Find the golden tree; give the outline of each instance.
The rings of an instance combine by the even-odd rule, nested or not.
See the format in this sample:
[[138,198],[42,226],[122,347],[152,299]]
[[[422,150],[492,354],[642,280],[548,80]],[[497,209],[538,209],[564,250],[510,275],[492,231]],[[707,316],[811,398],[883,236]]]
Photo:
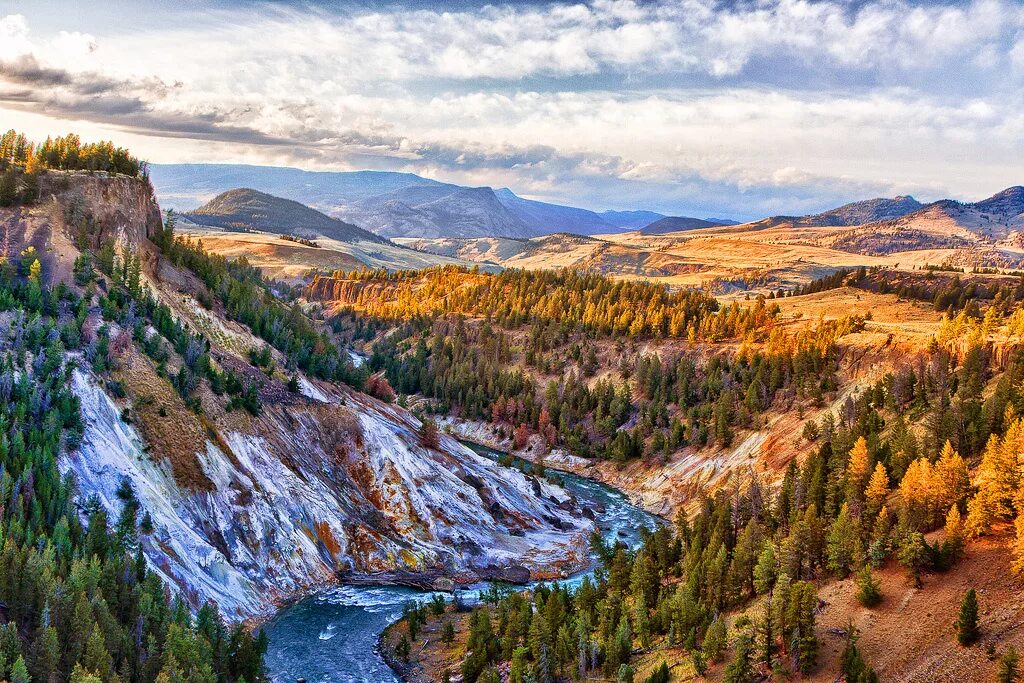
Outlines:
[[883,464],[879,461],[876,465],[864,493],[867,513],[871,516],[877,515],[884,505],[890,492],[890,482],[888,474]]

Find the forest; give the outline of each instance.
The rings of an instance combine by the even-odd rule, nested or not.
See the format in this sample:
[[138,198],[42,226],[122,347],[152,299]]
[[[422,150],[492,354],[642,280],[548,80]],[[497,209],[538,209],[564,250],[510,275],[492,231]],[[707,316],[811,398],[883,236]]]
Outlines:
[[[717,302],[698,291],[671,293],[656,284],[615,282],[600,275],[549,271],[506,271],[494,276],[447,266],[416,273],[356,272],[333,284],[332,295],[341,297],[330,322],[343,337],[373,341],[369,368],[382,373],[396,393],[428,397],[430,412],[492,422],[522,446],[531,435],[539,434],[548,448],[562,446],[577,455],[623,461],[655,455],[666,457],[686,446],[730,445],[737,430],[755,428],[764,410],[807,398],[817,405],[836,387],[836,340],[864,324],[854,317],[793,335],[774,328],[778,308],[763,298],[746,307],[734,303],[719,310]],[[637,341],[671,339],[679,334],[687,340],[658,351],[638,350]],[[599,369],[610,367],[617,374],[594,378]]]
[[[756,474],[734,479],[734,487],[705,497],[695,515],[680,514],[673,524],[648,534],[638,549],[594,541],[601,563],[594,581],[587,580],[575,591],[554,585],[523,593],[485,595],[485,603],[459,621],[457,607],[446,609],[411,608],[405,616],[394,652],[401,658],[423,647],[452,647],[455,623],[468,630],[460,673],[465,681],[499,681],[497,667],[507,666],[511,683],[581,679],[591,675],[632,682],[635,654],[666,651],[669,662],[680,647],[696,675],[721,665],[723,680],[735,683],[753,681],[768,671],[787,676],[816,671],[820,645],[815,630],[816,586],[825,580],[855,577],[859,603],[870,609],[886,599],[873,572],[891,559],[904,568],[909,584],[920,584],[923,572],[942,574],[958,562],[968,541],[1008,523],[1016,523],[1019,539],[1013,551],[1016,571],[1024,570],[1024,505],[1019,493],[1024,437],[1023,353],[1017,352],[990,398],[982,402],[977,390],[987,371],[982,358],[951,370],[947,358],[913,369],[884,381],[806,433],[810,455],[802,464],[791,463],[779,488],[766,488]],[[880,680],[856,648],[857,632],[847,631],[840,667],[848,682]],[[960,615],[949,615],[960,647],[969,646],[979,638],[976,596],[968,590]],[[429,620],[445,621],[443,644],[420,644],[416,636]],[[949,410],[977,416],[967,430],[944,431]],[[904,422],[913,414],[938,429],[919,442]],[[648,681],[668,681],[668,665],[656,668]],[[746,613],[727,627],[724,613],[743,609]],[[966,461],[981,459],[973,484]],[[1003,654],[1007,671],[1017,664],[1012,649]],[[925,533],[942,528],[941,540],[927,541]]]

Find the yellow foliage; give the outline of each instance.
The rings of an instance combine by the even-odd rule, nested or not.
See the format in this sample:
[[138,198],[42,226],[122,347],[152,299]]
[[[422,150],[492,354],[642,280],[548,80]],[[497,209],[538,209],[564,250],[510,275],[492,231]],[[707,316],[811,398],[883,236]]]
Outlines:
[[870,514],[879,513],[884,506],[890,491],[890,483],[888,475],[883,463],[877,463],[866,488],[865,495],[867,510]]

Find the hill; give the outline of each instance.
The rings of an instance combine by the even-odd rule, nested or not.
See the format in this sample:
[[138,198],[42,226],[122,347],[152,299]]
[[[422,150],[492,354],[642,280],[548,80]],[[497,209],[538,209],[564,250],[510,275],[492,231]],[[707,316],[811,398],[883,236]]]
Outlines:
[[662,218],[640,228],[639,233],[645,235],[658,235],[675,232],[704,228],[715,227],[724,223],[683,216],[671,216]]
[[878,198],[854,202],[820,213],[802,217],[796,221],[797,225],[814,226],[848,226],[857,225],[895,218],[909,214],[921,208],[922,204],[910,196],[898,196],[894,198]]
[[1024,228],[1024,187],[1014,186],[985,199],[971,204],[945,199],[922,206],[914,211],[895,218],[870,222],[825,238],[822,243],[843,250],[874,254],[889,253],[901,251],[940,248],[963,247],[1009,239]]
[[296,201],[285,199],[247,188],[238,188],[222,193],[199,208],[184,215],[191,221],[201,225],[232,230],[248,231],[253,230],[307,238],[326,237],[344,242],[364,241],[378,243],[387,243],[380,236],[346,222],[328,216]]

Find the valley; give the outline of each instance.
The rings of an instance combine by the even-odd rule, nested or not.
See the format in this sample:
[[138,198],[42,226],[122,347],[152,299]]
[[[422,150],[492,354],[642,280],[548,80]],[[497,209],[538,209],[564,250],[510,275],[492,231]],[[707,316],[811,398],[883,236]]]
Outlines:
[[[305,677],[328,680],[561,680],[586,676],[753,681],[784,672],[814,680],[918,680],[935,667],[951,680],[972,668],[991,672],[1024,638],[1015,627],[1016,609],[997,606],[1019,583],[1021,391],[1024,287],[1015,245],[1019,194],[1012,189],[971,206],[878,199],[814,215],[743,224],[656,217],[653,228],[598,234],[393,238],[258,190],[227,190],[193,212],[163,212],[143,165],[124,151],[111,150],[106,171],[49,158],[43,145],[40,168],[7,160],[21,196],[0,210],[2,395],[11,407],[2,446],[8,562],[51,562],[61,584],[75,582],[90,551],[148,601],[139,607],[112,585],[96,590],[120,606],[104,642],[110,669],[141,667],[142,649],[117,645],[134,622],[148,622],[155,654],[173,631],[219,653],[216,666],[197,657],[192,665],[230,682]],[[41,627],[53,596],[0,583],[0,600],[16,605],[11,629],[36,628],[30,652],[68,627]],[[977,587],[982,603],[979,644],[966,651],[947,628],[965,591]],[[885,643],[909,624],[923,624],[906,655],[891,656]],[[887,228],[909,239],[892,249],[877,247]],[[159,676],[181,669],[176,657],[160,656]],[[87,601],[80,621],[108,619]],[[581,217],[519,202],[518,210]]]

